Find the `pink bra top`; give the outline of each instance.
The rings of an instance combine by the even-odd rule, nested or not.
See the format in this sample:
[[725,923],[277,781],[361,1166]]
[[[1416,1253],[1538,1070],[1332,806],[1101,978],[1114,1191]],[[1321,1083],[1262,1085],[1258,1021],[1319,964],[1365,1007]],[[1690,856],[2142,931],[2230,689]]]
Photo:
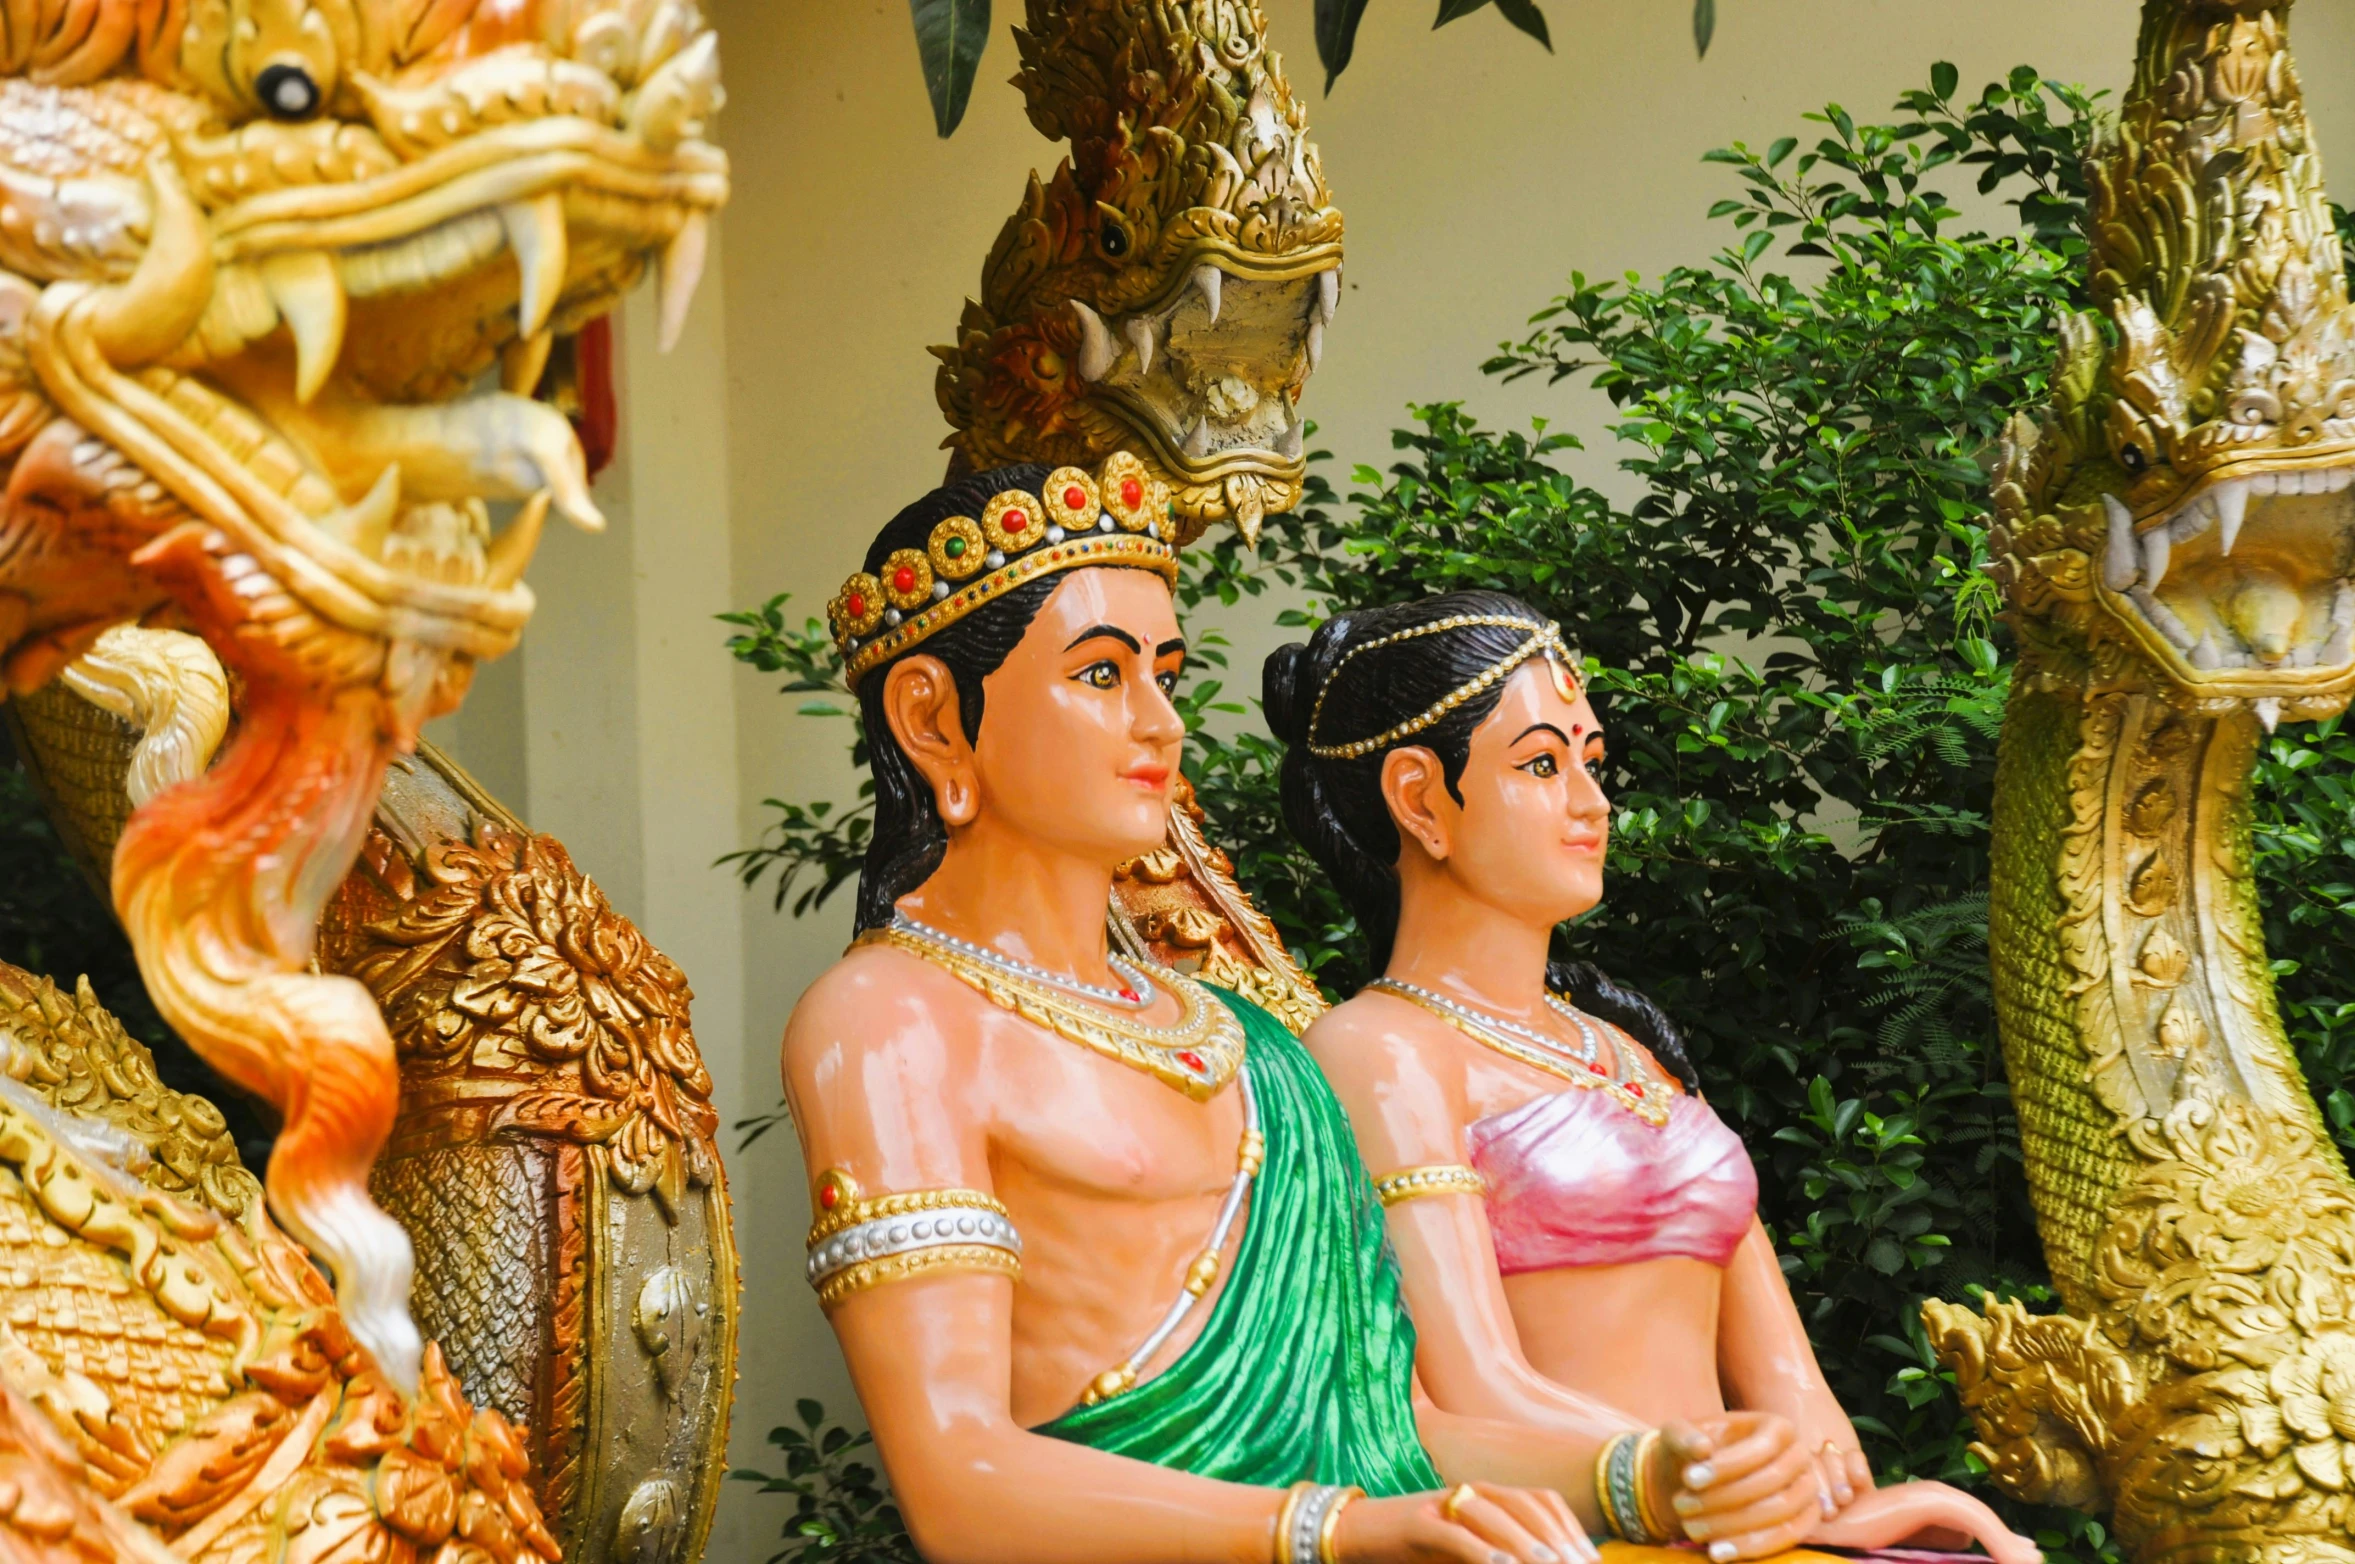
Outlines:
[[1510,1275],[1568,1267],[1607,1265],[1676,1256],[1727,1265],[1756,1218],[1757,1176],[1740,1139],[1697,1097],[1677,1095],[1665,1125],[1655,1128],[1598,1090],[1571,1089],[1474,1123],[1468,1133],[1471,1163],[1487,1182],[1486,1206],[1502,1274]]

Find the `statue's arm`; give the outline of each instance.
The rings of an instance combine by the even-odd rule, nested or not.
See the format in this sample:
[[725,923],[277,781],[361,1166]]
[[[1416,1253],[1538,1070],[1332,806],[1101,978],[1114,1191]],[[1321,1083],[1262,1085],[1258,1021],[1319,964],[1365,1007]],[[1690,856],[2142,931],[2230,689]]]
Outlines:
[[1858,1491],[1871,1491],[1869,1469],[1863,1461],[1859,1439],[1823,1375],[1771,1243],[1761,1224],[1754,1222],[1725,1270],[1719,1334],[1719,1372],[1731,1406],[1774,1413],[1791,1420],[1808,1449],[1822,1453],[1827,1445],[1835,1446]]
[[[1558,1484],[1590,1521],[1600,1517],[1593,1505],[1591,1463],[1602,1442],[1643,1425],[1607,1403],[1548,1379],[1527,1362],[1503,1287],[1483,1203],[1477,1193],[1459,1191],[1393,1200],[1386,1213],[1387,1228],[1400,1262],[1408,1307],[1417,1327],[1417,1374],[1432,1403],[1445,1413],[1548,1431],[1566,1438],[1570,1455],[1584,1451],[1587,1476]],[[1354,1127],[1362,1159],[1379,1182],[1403,1170],[1462,1167],[1468,1159],[1463,1128],[1469,1119],[1462,1073],[1374,1020],[1343,1006],[1311,1026],[1306,1041],[1333,1084]]]

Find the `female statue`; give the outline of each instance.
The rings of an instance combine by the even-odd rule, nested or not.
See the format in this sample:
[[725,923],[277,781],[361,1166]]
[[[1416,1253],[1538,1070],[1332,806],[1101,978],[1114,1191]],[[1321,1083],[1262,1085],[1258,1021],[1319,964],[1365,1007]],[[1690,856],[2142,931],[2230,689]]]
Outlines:
[[[1330,1088],[1296,1040],[1262,1010],[1108,946],[1107,911],[1116,866],[1163,843],[1183,728],[1170,697],[1185,656],[1169,593],[1177,568],[1166,496],[1132,457],[1116,456],[1098,473],[1006,467],[940,489],[887,524],[829,612],[861,710],[876,786],[877,824],[858,895],[858,943],[804,995],[784,1039],[784,1075],[815,1192],[810,1264],[916,1544],[935,1564],[1272,1560],[1274,1564],[1562,1564],[1596,1557],[1571,1504],[1596,1514],[1593,1454],[1627,1419],[1600,1409],[1567,1435],[1549,1435],[1414,1404],[1413,1340],[1372,1192]],[[1676,1427],[1659,1444],[1653,1488],[1665,1503],[1680,1463],[1739,1482],[1791,1452],[1776,1420],[1733,1415]],[[1750,1516],[1700,1491],[1704,1512],[1728,1527]]]
[[[1600,901],[1610,807],[1596,780],[1604,739],[1558,628],[1510,596],[1466,593],[1335,619],[1267,662],[1264,706],[1288,748],[1281,779],[1286,820],[1352,906],[1382,977],[1311,1026],[1305,1041],[1341,1097],[1385,1206],[1417,1332],[1421,1384],[1448,1411],[1555,1425],[1564,1388],[1618,1407],[1639,1427],[1720,1415],[1729,1405],[1773,1417],[1796,1432],[1786,1476],[1809,1500],[1808,1542],[1867,1548],[1977,1536],[2005,1564],[2037,1557],[1978,1501],[1938,1483],[1876,1490],[1856,1435],[1825,1383],[1756,1210],[1757,1177],[1741,1143],[1703,1101],[1677,1030],[1650,1002],[1586,967],[1548,966],[1553,931]],[[1655,1512],[1619,1505],[1606,1518],[1629,1540],[1692,1539],[1720,1557],[1754,1556],[1688,1491]],[[1601,1457],[1604,1470],[1638,1461],[1644,1436],[1621,1435]]]

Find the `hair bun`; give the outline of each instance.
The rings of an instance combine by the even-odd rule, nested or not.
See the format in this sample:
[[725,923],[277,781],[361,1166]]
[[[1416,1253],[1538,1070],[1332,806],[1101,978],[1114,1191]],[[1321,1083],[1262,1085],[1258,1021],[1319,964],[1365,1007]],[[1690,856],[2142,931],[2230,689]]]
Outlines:
[[1304,643],[1294,642],[1282,646],[1267,658],[1263,667],[1262,702],[1272,732],[1289,746],[1305,742],[1312,711],[1302,685],[1311,649]]

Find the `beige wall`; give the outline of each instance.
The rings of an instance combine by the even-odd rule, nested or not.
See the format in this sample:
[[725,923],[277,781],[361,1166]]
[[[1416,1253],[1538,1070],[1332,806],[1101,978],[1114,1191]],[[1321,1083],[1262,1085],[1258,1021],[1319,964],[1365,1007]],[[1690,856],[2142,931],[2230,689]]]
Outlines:
[[[492,671],[448,738],[543,828],[554,830],[694,979],[699,1033],[730,1119],[776,1098],[775,1040],[796,995],[845,940],[848,896],[798,924],[741,892],[711,860],[759,832],[763,797],[850,796],[840,740],[724,656],[714,613],[790,590],[796,611],[815,614],[884,517],[936,481],[942,462],[927,343],[944,340],[1027,170],[1054,157],[1021,118],[1004,12],[966,126],[946,144],[931,135],[902,0],[716,0],[732,96],[723,127],[738,177],[714,271],[679,356],[652,358],[643,299],[624,322],[626,459],[602,488],[616,525],[607,538],[553,537],[532,578],[544,604],[519,659]],[[1873,115],[1945,57],[1974,85],[2025,59],[2063,76],[2116,87],[2127,65],[2137,7],[2128,0],[1728,0],[1712,58],[1693,61],[1684,6],[1549,0],[1560,52],[1550,57],[1488,15],[1428,36],[1429,0],[1371,5],[1357,60],[1331,100],[1317,95],[1307,0],[1265,0],[1278,44],[1293,61],[1349,232],[1348,295],[1309,408],[1342,462],[1384,463],[1405,402],[1461,396],[1495,422],[1545,413],[1591,437],[1581,474],[1607,480],[1613,456],[1589,398],[1486,383],[1475,365],[1577,268],[1598,276],[1700,260],[1727,236],[1703,214],[1729,183],[1699,155],[1737,137],[1764,144],[1828,98]],[[852,1403],[835,1349],[798,1276],[806,1205],[795,1147],[780,1134],[731,1161],[747,1281],[736,1459],[758,1461],[763,1433],[807,1393],[846,1413]],[[2355,13],[2310,3],[2298,21],[2309,91],[2333,163],[2355,186]],[[712,1558],[765,1558],[784,1511],[737,1485],[724,1504]],[[1243,683],[1272,637],[1244,624]]]

